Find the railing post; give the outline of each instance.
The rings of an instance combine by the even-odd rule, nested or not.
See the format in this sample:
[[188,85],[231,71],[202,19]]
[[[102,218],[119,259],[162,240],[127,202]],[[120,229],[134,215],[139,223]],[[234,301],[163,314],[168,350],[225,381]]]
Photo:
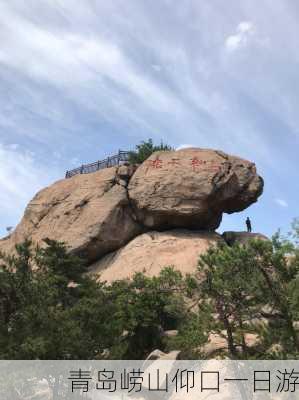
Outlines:
[[108,157],[107,160],[107,169],[109,167],[109,163],[110,157]]

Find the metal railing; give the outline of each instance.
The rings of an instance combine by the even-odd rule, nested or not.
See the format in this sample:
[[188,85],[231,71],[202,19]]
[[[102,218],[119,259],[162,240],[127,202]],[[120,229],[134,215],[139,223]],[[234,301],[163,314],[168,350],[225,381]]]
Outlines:
[[107,158],[90,164],[84,164],[79,167],[72,170],[67,171],[65,177],[66,178],[70,178],[75,175],[80,174],[86,174],[90,173],[95,172],[102,169],[119,165],[124,162],[128,161],[129,157],[130,151],[121,151],[121,150],[115,155]]

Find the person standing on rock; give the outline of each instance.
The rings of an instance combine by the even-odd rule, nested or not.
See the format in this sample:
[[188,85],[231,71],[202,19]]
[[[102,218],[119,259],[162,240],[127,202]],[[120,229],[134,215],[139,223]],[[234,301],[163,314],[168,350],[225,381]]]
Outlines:
[[249,217],[248,216],[246,220],[247,232],[252,232],[252,228],[251,221]]

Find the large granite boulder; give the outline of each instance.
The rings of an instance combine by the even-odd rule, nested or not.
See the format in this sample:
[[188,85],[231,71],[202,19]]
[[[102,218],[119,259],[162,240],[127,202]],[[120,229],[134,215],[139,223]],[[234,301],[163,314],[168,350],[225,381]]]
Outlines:
[[65,242],[74,253],[84,256],[88,262],[93,262],[103,255],[121,247],[141,231],[140,227],[132,218],[125,183],[134,170],[121,166],[119,175],[117,167],[107,168],[91,174],[77,175],[69,179],[61,180],[42,190],[31,200],[26,209],[23,217],[16,229],[9,237],[0,241],[0,250],[7,252],[11,251],[17,243],[21,243],[25,238],[29,238],[40,245],[45,237]]
[[[158,273],[163,266],[172,264],[185,270],[189,264],[192,271],[195,267],[198,249],[207,241],[207,236],[201,237],[198,232],[193,233],[150,233],[140,237],[123,249],[121,248],[139,234],[152,230],[186,229],[212,231],[220,224],[223,212],[231,213],[242,210],[257,200],[263,189],[263,180],[257,175],[254,163],[218,151],[192,148],[176,151],[156,152],[140,166],[128,165],[107,168],[93,173],[78,175],[61,180],[42,190],[28,204],[21,222],[8,238],[0,240],[0,251],[12,252],[16,244],[30,238],[34,243],[43,244],[43,239],[47,238],[65,242],[71,251],[86,258],[89,264],[99,261],[101,270],[111,262],[106,259],[100,260],[102,256],[119,249],[125,261],[118,260],[113,267],[122,277],[131,276],[133,267],[140,272],[142,264],[152,274]],[[131,255],[129,249],[136,246]],[[107,271],[107,280],[112,279]],[[135,249],[140,249],[139,255]],[[214,239],[216,234],[211,233]],[[154,253],[160,253],[159,257]]]
[[91,266],[90,273],[98,276],[100,280],[110,282],[121,279],[132,278],[135,272],[142,272],[149,276],[157,276],[164,267],[171,266],[180,271],[184,274],[196,272],[198,264],[199,256],[207,251],[210,247],[223,241],[222,237],[218,234],[213,232],[206,232],[182,230],[179,229],[162,232],[151,231],[138,236],[121,249],[117,251],[107,255]]
[[257,175],[255,164],[251,162],[237,157],[231,156],[219,151],[195,148],[190,148],[177,151],[156,152],[139,167],[130,180],[128,188],[128,193],[137,219],[148,228],[160,230],[179,227],[197,229],[214,230],[220,225],[223,212],[230,213],[243,210],[256,201],[263,189],[263,179]]

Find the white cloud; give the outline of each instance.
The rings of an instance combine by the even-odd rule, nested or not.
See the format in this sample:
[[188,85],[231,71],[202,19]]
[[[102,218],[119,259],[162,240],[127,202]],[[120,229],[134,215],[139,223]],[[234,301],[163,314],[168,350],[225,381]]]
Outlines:
[[227,37],[225,43],[225,47],[227,51],[232,52],[237,50],[243,47],[246,47],[249,42],[250,38],[254,35],[255,31],[255,29],[253,23],[249,21],[243,21],[237,26],[236,33]]
[[238,25],[237,30],[238,32],[243,33],[248,32],[252,32],[253,30],[253,24],[251,22],[245,21],[243,22],[242,22]]
[[38,190],[42,188],[53,176],[51,172],[47,171],[46,167],[38,165],[34,158],[34,154],[29,151],[19,150],[18,146],[13,147],[0,144],[0,203],[1,205],[0,216],[4,217],[6,214],[13,215],[17,213],[19,216],[24,206]]
[[198,145],[186,144],[182,144],[180,145],[175,149],[176,151],[179,150],[188,148],[197,147],[198,147]]
[[[80,13],[68,0],[56,3],[60,14],[66,16],[73,24],[56,25],[56,20],[49,17],[53,11],[53,2],[46,0],[42,8],[47,18],[33,18],[38,11],[33,5],[25,12],[16,0],[16,7],[0,2],[0,36],[4,38],[0,47],[0,63],[20,79],[29,82],[30,90],[26,97],[10,96],[24,111],[23,101],[39,117],[49,119],[55,126],[63,124],[67,131],[77,131],[73,121],[78,122],[69,109],[73,105],[80,106],[83,125],[86,111],[92,113],[96,120],[106,121],[110,124],[126,126],[126,132],[138,128],[140,132],[154,133],[158,138],[170,131],[171,138],[168,142],[181,140],[186,133],[185,140],[198,140],[206,147],[227,147],[227,141],[224,135],[225,126],[230,130],[233,122],[235,129],[231,147],[242,148],[243,134],[239,134],[235,114],[231,102],[231,94],[223,89],[224,75],[218,68],[222,65],[217,62],[218,46],[207,46],[212,53],[201,56],[193,50],[194,31],[188,39],[188,28],[183,30],[182,42],[176,39],[179,31],[173,30],[173,34],[164,38],[163,29],[146,8],[131,6],[125,8],[134,24],[130,23],[111,6],[114,12],[104,3],[92,10],[88,5],[80,6]],[[25,134],[39,140],[53,138],[45,129],[40,130],[33,123]],[[14,132],[19,131],[25,126],[14,116],[18,113],[12,113],[3,123],[11,125],[14,121]],[[242,21],[237,28],[237,34],[246,35],[252,30],[252,23]],[[47,96],[47,87],[58,89],[63,94],[53,101],[54,95]],[[206,40],[213,39],[213,35],[208,35],[203,28],[202,33]],[[208,134],[211,124],[215,129],[213,135]],[[104,24],[95,23],[100,15]],[[39,93],[34,85],[42,87]],[[260,139],[260,149],[265,147]],[[230,121],[232,113],[234,121]],[[221,126],[220,130],[214,124]]]
[[39,82],[43,80],[53,85],[72,91],[77,89],[81,90],[89,82],[96,83],[103,90],[108,79],[121,89],[125,88],[129,93],[146,103],[149,108],[165,112],[175,111],[179,112],[182,105],[171,92],[140,72],[134,64],[118,45],[108,40],[97,33],[86,35],[78,32],[60,31],[49,31],[32,23],[2,4],[0,6],[1,36],[7,39],[1,42],[0,55],[0,62],[8,67],[16,69]]
[[[70,149],[69,160],[76,154],[84,162],[80,149],[84,130],[91,141],[86,146],[94,147],[96,134],[90,134],[88,122],[92,119],[92,126],[98,125],[103,149],[114,140],[120,140],[130,148],[128,141],[140,141],[145,135],[158,140],[162,137],[170,143],[195,143],[205,147],[216,147],[264,163],[272,164],[274,144],[272,133],[271,115],[264,115],[269,106],[274,116],[286,121],[294,120],[294,126],[298,126],[296,113],[297,93],[293,91],[297,77],[292,57],[296,57],[296,40],[287,40],[286,36],[296,38],[297,24],[289,18],[283,23],[288,14],[286,4],[272,7],[268,16],[266,10],[254,0],[245,5],[237,3],[232,6],[228,15],[215,5],[195,2],[182,2],[182,7],[190,8],[190,13],[181,14],[178,21],[176,8],[164,9],[142,2],[119,0],[115,2],[83,2],[74,8],[72,0],[58,1],[45,0],[40,7],[38,2],[12,0],[0,3],[0,72],[8,81],[2,91],[3,104],[11,106],[9,114],[3,106],[0,120],[6,140],[19,141],[18,135],[27,135],[41,142],[59,143],[58,148],[70,140],[79,147]],[[271,46],[267,52],[258,52],[259,36],[268,37],[278,46]],[[239,58],[230,56],[249,44],[251,49],[245,62],[238,63]],[[110,132],[122,132],[122,139],[113,138]],[[163,22],[156,15],[163,11]],[[188,29],[195,23],[199,30]],[[9,138],[10,130],[16,135]],[[216,29],[209,29],[212,22]],[[231,20],[238,22],[231,26]]]
[[275,198],[274,200],[276,204],[277,204],[281,207],[286,208],[288,207],[288,203],[284,200],[280,198]]

